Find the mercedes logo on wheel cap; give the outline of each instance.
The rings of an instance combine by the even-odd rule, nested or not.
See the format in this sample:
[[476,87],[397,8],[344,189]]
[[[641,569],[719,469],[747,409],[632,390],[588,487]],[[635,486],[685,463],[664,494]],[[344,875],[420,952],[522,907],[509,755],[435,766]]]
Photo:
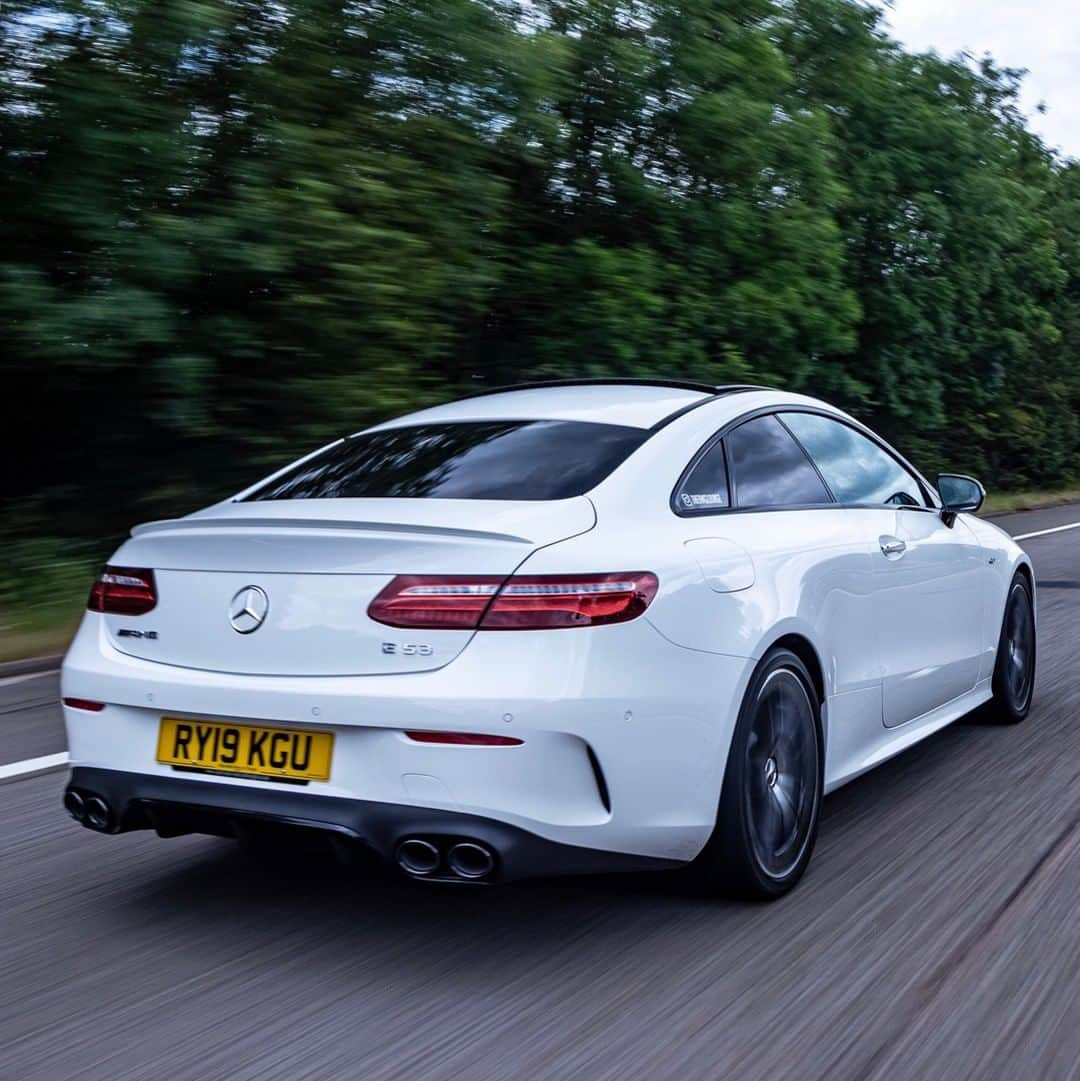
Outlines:
[[264,590],[254,584],[242,588],[233,596],[229,608],[229,620],[234,630],[242,634],[250,634],[259,628],[265,620],[269,609],[269,599]]

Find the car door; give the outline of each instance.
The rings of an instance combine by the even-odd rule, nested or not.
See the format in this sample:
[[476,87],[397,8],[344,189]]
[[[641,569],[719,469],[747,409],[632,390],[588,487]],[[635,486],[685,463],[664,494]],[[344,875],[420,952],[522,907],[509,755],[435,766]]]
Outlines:
[[806,450],[840,504],[868,513],[875,545],[876,623],[882,674],[883,721],[886,727],[899,726],[922,716],[972,690],[978,679],[983,642],[983,604],[986,564],[974,533],[959,519],[950,528],[928,501],[920,481],[883,446],[840,420],[809,412],[792,412],[781,419]]

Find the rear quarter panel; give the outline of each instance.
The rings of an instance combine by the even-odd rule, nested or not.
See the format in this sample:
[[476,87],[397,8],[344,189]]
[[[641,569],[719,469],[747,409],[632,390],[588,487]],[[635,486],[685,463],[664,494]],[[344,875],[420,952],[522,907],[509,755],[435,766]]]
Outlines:
[[[826,785],[839,770],[884,735],[873,589],[875,578],[860,512],[831,510],[749,513],[681,519],[666,506],[649,521],[639,517],[631,524],[600,512],[597,530],[535,553],[522,569],[537,573],[652,570],[661,582],[657,596],[643,618],[667,641],[703,659],[702,672],[714,667],[719,671],[741,658],[747,677],[771,646],[790,634],[808,641],[819,662],[825,699],[822,717],[826,747]],[[724,550],[741,549],[753,566],[752,585],[719,593],[692,552],[699,538],[721,538]],[[696,724],[714,727],[717,735],[716,764],[721,771],[746,686],[745,678],[710,702]],[[723,576],[736,587],[752,577],[731,573]],[[677,697],[685,691],[673,679],[667,693]],[[622,664],[641,664],[640,658],[625,657]],[[719,794],[720,772],[714,778]]]

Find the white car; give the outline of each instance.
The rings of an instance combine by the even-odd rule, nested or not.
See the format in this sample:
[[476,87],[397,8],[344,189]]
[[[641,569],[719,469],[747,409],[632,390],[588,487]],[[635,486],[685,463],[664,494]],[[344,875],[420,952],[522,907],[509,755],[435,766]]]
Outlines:
[[64,806],[84,826],[111,834],[151,827],[164,837],[193,832],[250,838],[284,825],[371,849],[418,880],[475,880],[696,864],[713,886],[748,897],[777,897],[796,883],[811,857],[822,796],[985,703],[1002,721],[1021,721],[1030,710],[1035,670],[1035,585],[1029,559],[1001,529],[974,517],[984,493],[970,477],[940,476],[936,488],[858,421],[816,399],[773,390],[657,381],[580,381],[496,391],[392,420],[321,449],[228,500],[186,517],[137,527],[99,578],[62,672],[72,772]]

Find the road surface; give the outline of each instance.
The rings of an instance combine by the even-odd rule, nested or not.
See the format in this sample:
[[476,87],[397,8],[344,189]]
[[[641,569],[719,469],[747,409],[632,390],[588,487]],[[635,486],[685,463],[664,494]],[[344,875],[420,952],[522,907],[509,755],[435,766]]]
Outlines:
[[[671,877],[621,877],[482,888],[420,887],[295,855],[253,860],[227,841],[194,837],[163,841],[150,834],[99,837],[69,821],[59,808],[63,772],[0,784],[0,1078],[12,1081],[147,1081],[508,1078],[850,1079],[1080,1078],[1080,528],[1026,539],[1040,583],[1040,663],[1035,707],[1027,723],[1012,729],[962,722],[827,799],[815,860],[797,892],[772,906],[738,905],[697,897]],[[63,751],[55,674],[0,685],[0,764]],[[1080,506],[1002,519],[1015,536],[1080,522]]]

